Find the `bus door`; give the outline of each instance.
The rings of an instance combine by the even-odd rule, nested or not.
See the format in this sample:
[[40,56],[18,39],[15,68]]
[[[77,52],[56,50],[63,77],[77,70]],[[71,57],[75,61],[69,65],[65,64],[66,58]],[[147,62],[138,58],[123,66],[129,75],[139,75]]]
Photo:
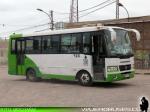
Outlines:
[[25,41],[23,40],[17,40],[17,55],[16,59],[17,57],[17,62],[16,66],[17,70],[17,74],[22,75],[24,74],[24,64],[25,54],[24,56],[25,50]]
[[92,47],[93,61],[93,65],[94,79],[97,80],[104,80],[105,78],[105,58],[106,54],[105,50],[106,51],[105,49],[104,38],[103,34],[99,33],[95,34],[93,34],[92,37],[92,45],[93,43]]

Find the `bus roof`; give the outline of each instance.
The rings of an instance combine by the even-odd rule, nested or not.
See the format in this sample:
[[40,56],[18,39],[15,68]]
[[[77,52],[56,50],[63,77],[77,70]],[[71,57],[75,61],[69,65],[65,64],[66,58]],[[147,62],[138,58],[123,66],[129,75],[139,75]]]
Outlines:
[[13,38],[18,38],[19,36],[22,37],[31,37],[35,36],[48,35],[64,34],[72,33],[85,32],[97,31],[109,28],[110,28],[124,29],[125,30],[124,28],[111,26],[96,26],[94,27],[85,27],[79,28],[67,29],[59,30],[49,31],[43,32],[39,32],[28,34],[22,34],[24,35],[20,34],[15,34],[15,33],[9,37]]

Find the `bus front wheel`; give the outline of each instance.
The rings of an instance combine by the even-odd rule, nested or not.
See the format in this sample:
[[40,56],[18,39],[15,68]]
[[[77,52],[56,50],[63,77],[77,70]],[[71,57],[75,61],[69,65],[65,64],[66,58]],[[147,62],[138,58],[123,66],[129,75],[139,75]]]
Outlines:
[[41,80],[41,78],[37,77],[36,78],[36,73],[34,69],[28,69],[26,73],[26,79],[29,81],[33,82],[37,82]]
[[90,75],[87,71],[81,71],[80,73],[79,71],[78,78],[79,84],[81,84],[83,86],[91,86],[92,84],[92,79]]

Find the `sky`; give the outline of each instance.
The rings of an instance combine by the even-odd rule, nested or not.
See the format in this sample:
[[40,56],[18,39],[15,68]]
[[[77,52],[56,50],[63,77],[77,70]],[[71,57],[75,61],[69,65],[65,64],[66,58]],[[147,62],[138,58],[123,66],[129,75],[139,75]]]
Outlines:
[[[60,14],[57,12],[65,13],[69,13],[71,0],[0,0],[0,15],[1,13],[0,20],[0,38],[3,38],[7,37],[13,33],[24,33],[37,32],[49,28],[49,25],[45,25],[40,27],[35,27],[36,26],[44,24],[49,23],[49,19],[47,15],[42,12],[36,10],[38,7],[48,13],[51,10],[55,11],[54,12],[54,21],[57,22],[68,22],[69,20],[69,14]],[[150,15],[150,0],[120,0],[120,4],[121,2],[127,9],[130,15],[130,17],[143,16]],[[108,6],[102,9],[88,15],[78,19],[80,20],[78,21],[87,21],[100,20],[111,19],[115,19],[115,11],[116,7],[114,2],[114,4]],[[86,9],[106,1],[107,0],[79,0],[79,11],[85,9]],[[125,10],[121,7],[120,8],[120,18],[126,18],[127,14]],[[85,12],[79,13],[79,17],[86,14],[87,13],[96,9],[97,8]],[[29,30],[19,30],[22,29],[31,27],[34,26],[34,28],[33,28]],[[112,0],[110,1],[114,1],[116,0]]]

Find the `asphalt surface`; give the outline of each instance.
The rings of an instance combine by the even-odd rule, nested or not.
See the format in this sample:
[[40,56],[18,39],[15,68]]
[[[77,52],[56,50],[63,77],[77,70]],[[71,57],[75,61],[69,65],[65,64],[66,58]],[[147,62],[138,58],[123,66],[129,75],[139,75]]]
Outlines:
[[12,76],[8,75],[6,67],[0,67],[0,106],[5,106],[10,107],[14,106],[21,107],[25,106],[26,107],[37,106],[44,107],[48,106],[57,107],[138,107],[140,102],[140,97],[144,96],[149,99],[150,99],[150,75],[146,75],[140,74],[136,75],[135,78],[127,80],[116,82],[111,84],[101,83],[96,83],[91,87],[85,87],[81,86],[76,82],[69,81],[51,80],[44,80],[41,82],[36,83],[34,82],[29,82],[25,80],[25,77],[21,76]]

